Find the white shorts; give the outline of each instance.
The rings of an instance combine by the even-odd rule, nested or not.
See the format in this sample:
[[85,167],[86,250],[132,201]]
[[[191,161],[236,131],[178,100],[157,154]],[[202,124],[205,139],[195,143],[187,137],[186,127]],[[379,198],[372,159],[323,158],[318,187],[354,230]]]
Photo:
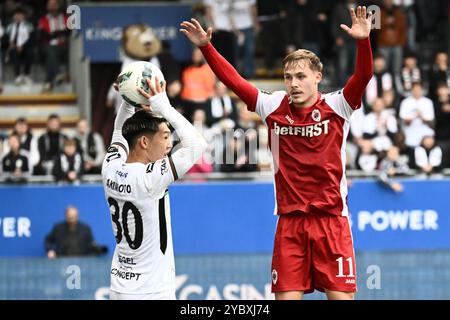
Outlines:
[[176,300],[175,292],[174,291],[170,291],[155,293],[137,294],[133,294],[121,293],[111,290],[110,291],[110,300]]

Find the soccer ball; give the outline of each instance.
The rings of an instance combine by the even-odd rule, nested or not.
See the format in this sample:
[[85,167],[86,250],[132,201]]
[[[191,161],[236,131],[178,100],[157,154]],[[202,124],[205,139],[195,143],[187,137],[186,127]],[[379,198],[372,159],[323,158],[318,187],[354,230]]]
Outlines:
[[149,88],[147,82],[147,78],[154,82],[156,77],[158,77],[159,83],[154,85],[163,86],[164,81],[164,77],[160,69],[152,63],[144,61],[138,61],[129,64],[122,70],[117,79],[118,89],[121,96],[124,100],[126,102],[132,106],[137,107],[141,107],[141,104],[145,105],[149,105],[148,99],[141,95],[137,89],[140,88],[149,93]]

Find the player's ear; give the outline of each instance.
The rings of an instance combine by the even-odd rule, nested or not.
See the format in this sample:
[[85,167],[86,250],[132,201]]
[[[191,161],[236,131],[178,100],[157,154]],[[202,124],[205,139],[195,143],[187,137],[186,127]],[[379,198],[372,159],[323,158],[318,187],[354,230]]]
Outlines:
[[316,72],[316,84],[319,84],[321,82],[322,78],[322,73],[320,72]]

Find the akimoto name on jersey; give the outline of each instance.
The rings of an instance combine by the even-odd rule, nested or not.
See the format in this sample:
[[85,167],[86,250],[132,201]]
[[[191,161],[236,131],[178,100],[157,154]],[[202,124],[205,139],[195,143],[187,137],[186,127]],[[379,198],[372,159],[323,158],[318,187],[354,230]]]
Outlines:
[[319,136],[323,134],[328,134],[329,131],[328,128],[330,120],[329,119],[320,122],[313,125],[301,126],[280,126],[278,123],[274,122],[274,130],[276,135],[290,135],[306,137],[314,137]]
[[130,194],[132,191],[131,185],[127,184],[120,184],[115,181],[108,179],[107,178],[106,187],[107,187],[112,190],[115,191],[122,193],[126,193]]

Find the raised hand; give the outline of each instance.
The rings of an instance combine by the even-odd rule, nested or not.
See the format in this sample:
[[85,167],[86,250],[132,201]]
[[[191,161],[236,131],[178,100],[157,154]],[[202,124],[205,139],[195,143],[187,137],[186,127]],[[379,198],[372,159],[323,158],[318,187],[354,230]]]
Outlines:
[[341,24],[340,27],[349,34],[352,38],[357,39],[365,39],[369,37],[371,29],[372,21],[372,15],[371,11],[367,16],[366,6],[358,6],[356,13],[352,7],[350,10],[352,24],[351,28],[350,28],[344,24]]
[[212,28],[210,27],[205,31],[200,24],[196,19],[192,18],[191,22],[187,21],[183,21],[180,25],[183,27],[180,30],[194,45],[199,46],[204,46],[210,43],[212,35]]

